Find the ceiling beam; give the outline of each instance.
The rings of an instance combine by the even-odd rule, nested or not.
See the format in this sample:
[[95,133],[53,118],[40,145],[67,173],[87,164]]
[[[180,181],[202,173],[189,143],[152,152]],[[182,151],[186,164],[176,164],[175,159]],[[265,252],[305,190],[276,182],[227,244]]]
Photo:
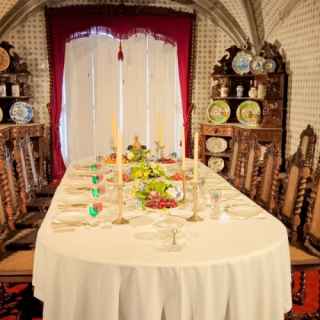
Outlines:
[[241,46],[246,42],[247,37],[245,33],[239,24],[233,16],[223,4],[220,0],[208,1],[210,0],[194,0],[195,6],[194,4],[195,9],[202,10],[210,20],[228,34],[228,35],[233,41],[236,45]]
[[277,17],[271,27],[269,31],[268,30],[268,34],[266,37],[266,39],[268,39],[274,30],[280,25],[289,17],[292,12],[296,7],[301,0],[288,0],[286,5],[279,13]]
[[[2,39],[9,30],[14,28],[24,21],[26,17],[36,10],[44,6],[48,1],[46,0],[18,0],[16,4],[0,19],[0,39]],[[56,1],[62,1],[60,0],[51,0],[51,2]]]
[[255,51],[258,53],[262,45],[263,41],[260,37],[258,30],[257,20],[255,14],[254,8],[251,0],[240,0],[244,9],[249,25],[250,32],[251,34],[251,38]]
[[[175,2],[183,3],[192,7],[202,15],[206,16],[211,22],[223,30],[232,40],[236,44],[240,46],[244,44],[246,40],[246,34],[236,20],[232,15],[219,0],[210,1],[204,0],[171,0]],[[36,10],[43,7],[48,3],[64,1],[65,0],[19,0],[0,20],[0,39],[4,37],[4,36],[9,30],[14,28],[24,21],[26,17]]]

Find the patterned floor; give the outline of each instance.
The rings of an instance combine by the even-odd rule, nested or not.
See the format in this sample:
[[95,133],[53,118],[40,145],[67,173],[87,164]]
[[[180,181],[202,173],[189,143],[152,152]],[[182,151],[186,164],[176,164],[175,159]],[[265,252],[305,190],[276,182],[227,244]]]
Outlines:
[[[0,320],[41,320],[42,306],[39,301],[32,297],[31,285],[21,284],[5,287],[6,292],[5,296],[8,300],[4,303],[0,300]],[[294,306],[293,310],[295,314],[315,313],[319,307],[319,280],[317,272],[308,272],[306,275],[306,287],[305,302],[303,306]],[[294,279],[298,280],[300,275],[296,274]],[[299,287],[295,286],[295,291],[297,291]],[[0,296],[3,301],[3,296],[0,292]]]

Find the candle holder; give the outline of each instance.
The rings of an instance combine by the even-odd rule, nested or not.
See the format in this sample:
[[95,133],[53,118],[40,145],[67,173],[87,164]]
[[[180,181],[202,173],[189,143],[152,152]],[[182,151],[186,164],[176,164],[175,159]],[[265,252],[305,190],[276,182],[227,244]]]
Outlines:
[[118,225],[128,224],[129,222],[127,219],[123,218],[123,183],[118,183],[116,187],[117,187],[118,197],[118,214],[117,218],[111,223]]
[[199,185],[198,181],[194,180],[192,181],[193,197],[193,207],[192,212],[193,210],[193,214],[189,219],[188,217],[187,221],[192,222],[196,222],[203,221],[203,217],[202,219],[198,214],[198,185]]
[[185,169],[183,169],[181,170],[182,174],[182,187],[183,195],[182,202],[185,203],[186,201],[186,173]]

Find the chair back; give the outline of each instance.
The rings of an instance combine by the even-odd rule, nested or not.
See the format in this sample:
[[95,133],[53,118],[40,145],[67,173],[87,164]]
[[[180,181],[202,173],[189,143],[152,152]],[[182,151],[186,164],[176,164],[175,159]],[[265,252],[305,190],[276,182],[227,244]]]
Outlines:
[[252,199],[254,199],[257,191],[256,189],[257,185],[258,174],[259,166],[260,151],[260,147],[255,138],[247,144],[246,152],[244,152],[242,157],[244,164],[244,175],[242,191],[246,194]]
[[278,196],[278,193],[276,189],[277,180],[279,175],[279,170],[281,162],[280,152],[276,145],[272,144],[273,145],[268,146],[264,154],[262,168],[261,172],[261,176],[256,199],[259,204],[269,212],[273,213],[275,209]]
[[301,150],[302,156],[305,161],[305,165],[312,167],[314,159],[315,150],[316,142],[317,139],[316,134],[312,126],[309,125],[301,132],[300,137],[299,149]]
[[230,164],[228,178],[232,184],[236,185],[240,185],[241,173],[241,144],[240,142],[241,140],[239,135],[235,135],[233,139],[232,150],[232,152]]
[[306,247],[314,254],[320,257],[320,156],[319,159],[318,164],[312,183],[312,190],[310,196],[308,200],[309,204],[308,206],[306,222],[304,226],[304,242]]
[[307,182],[310,177],[310,167],[306,166],[300,149],[299,148],[295,154],[290,161],[288,171],[288,178],[284,187],[283,186],[280,202],[280,206],[278,212],[278,217],[284,222],[288,229],[291,242],[295,243],[298,239],[298,228],[301,222],[300,216],[303,204],[305,197]]
[[15,181],[13,175],[12,167],[9,166],[7,161],[9,155],[8,146],[7,146],[10,136],[9,130],[3,129],[0,133],[0,184],[1,198],[1,202],[3,213],[3,218],[12,230],[16,227],[14,221],[17,213],[16,210],[17,205],[16,190]]

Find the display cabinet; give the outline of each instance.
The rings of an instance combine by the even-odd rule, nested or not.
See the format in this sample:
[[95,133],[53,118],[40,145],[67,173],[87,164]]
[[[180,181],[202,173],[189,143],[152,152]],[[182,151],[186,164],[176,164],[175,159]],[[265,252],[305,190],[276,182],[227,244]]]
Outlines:
[[269,43],[265,43],[259,56],[254,55],[249,49],[241,49],[234,46],[226,50],[227,54],[215,65],[211,78],[212,82],[211,89],[211,101],[207,110],[206,121],[200,124],[200,138],[201,144],[200,151],[202,161],[210,167],[224,175],[228,172],[234,137],[238,135],[243,144],[249,143],[254,137],[262,146],[272,143],[276,144],[284,156],[286,117],[287,87],[287,75],[285,71],[285,64],[277,48]]

